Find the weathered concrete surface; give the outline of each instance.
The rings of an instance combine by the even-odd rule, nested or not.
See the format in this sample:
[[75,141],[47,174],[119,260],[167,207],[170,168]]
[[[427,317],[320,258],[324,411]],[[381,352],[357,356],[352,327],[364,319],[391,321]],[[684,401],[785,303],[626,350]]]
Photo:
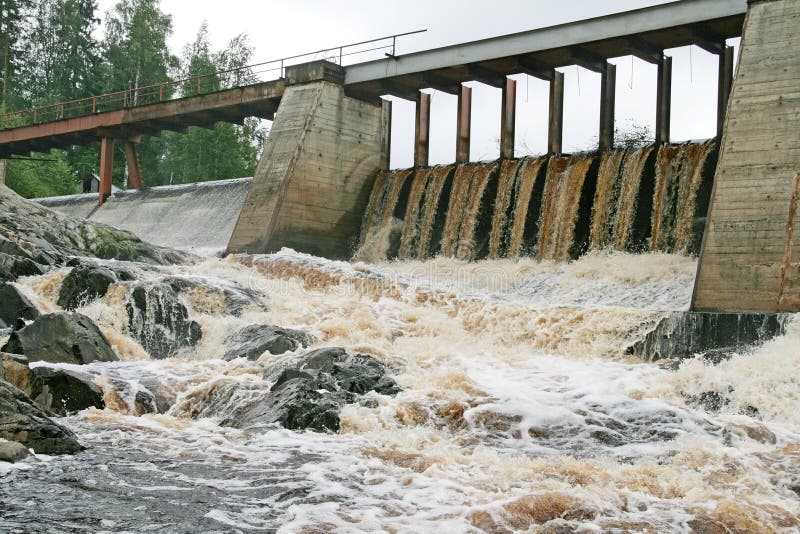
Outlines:
[[266,253],[286,247],[326,257],[337,258],[349,257],[359,233],[364,210],[380,163],[381,107],[345,96],[343,86],[326,81],[317,81],[301,85],[290,86],[286,89],[257,169],[252,186],[228,246],[228,252]]
[[800,311],[800,229],[797,206],[800,195],[800,58],[796,44],[800,41],[800,3],[796,0],[768,0],[751,3],[745,25],[737,76],[734,83],[726,121],[708,222],[704,238],[692,309],[714,311]]
[[785,333],[791,314],[759,313],[741,313],[674,312],[659,322],[656,327],[641,340],[628,349],[629,353],[650,361],[668,358],[680,359],[693,357],[698,354],[705,354],[713,360],[738,351],[742,351]]
[[163,246],[185,250],[201,254],[225,250],[252,181],[251,177],[239,179],[171,186],[155,187],[144,190],[133,190],[116,193],[103,206],[98,206],[96,194],[78,195],[38,199],[37,202],[60,213],[104,223],[133,233],[145,241]]

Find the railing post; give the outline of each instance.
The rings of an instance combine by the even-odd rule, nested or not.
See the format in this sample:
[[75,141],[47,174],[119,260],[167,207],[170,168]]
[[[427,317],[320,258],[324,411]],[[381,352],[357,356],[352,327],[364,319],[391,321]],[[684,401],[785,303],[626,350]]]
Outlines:
[[96,108],[96,97],[92,97],[92,113],[96,113],[97,109]]
[[162,102],[163,100],[163,92],[164,88],[163,84],[161,84],[159,90],[159,101]]
[[124,91],[123,92],[123,108],[126,108],[127,106],[127,97],[128,91],[126,90]]
[[37,108],[34,108],[33,111],[33,124],[35,125],[37,122]]
[[199,75],[197,78],[197,95],[200,95],[201,91],[201,78]]

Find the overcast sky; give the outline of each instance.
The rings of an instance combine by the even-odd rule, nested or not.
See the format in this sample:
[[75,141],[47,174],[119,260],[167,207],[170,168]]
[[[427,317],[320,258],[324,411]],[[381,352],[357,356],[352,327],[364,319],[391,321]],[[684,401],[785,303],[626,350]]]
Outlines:
[[[188,0],[162,0],[162,9],[173,17],[174,34],[170,44],[177,55],[187,42],[193,41],[202,22],[207,20],[212,41],[218,48],[240,33],[247,34],[255,49],[254,58],[257,62],[425,28],[428,32],[400,39],[398,54],[505,34],[664,3],[664,0],[559,0],[406,0],[398,3],[375,0]],[[673,58],[673,95],[672,140],[703,139],[715,134],[717,62],[716,57],[694,46],[666,51]],[[599,118],[599,75],[575,66],[562,68],[566,78],[564,147],[567,152],[589,148],[596,141]],[[623,125],[630,121],[655,126],[655,66],[630,57],[612,59],[617,66],[616,120]],[[548,83],[521,74],[518,78],[517,137],[517,156],[546,151]],[[492,159],[499,156],[500,90],[472,82],[473,94],[472,159]],[[432,106],[431,163],[448,163],[454,161],[456,97],[434,91]],[[414,103],[396,100],[394,111],[392,167],[407,167],[412,161]],[[103,15],[117,0],[98,0]],[[738,46],[738,39],[728,42]]]

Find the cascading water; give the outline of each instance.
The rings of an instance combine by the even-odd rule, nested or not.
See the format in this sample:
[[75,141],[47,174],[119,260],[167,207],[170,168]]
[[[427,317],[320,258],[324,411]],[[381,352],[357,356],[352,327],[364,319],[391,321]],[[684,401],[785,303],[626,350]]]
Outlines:
[[[652,146],[614,150],[600,154],[531,158],[490,163],[455,165],[381,173],[376,181],[362,233],[361,259],[377,260],[395,256],[401,259],[422,259],[440,254],[461,259],[517,257],[527,255],[550,260],[564,261],[590,250],[612,249],[635,251],[645,250],[696,253],[714,171],[705,164],[717,146],[714,141],[656,148]],[[406,199],[400,193],[405,186],[409,191]],[[410,189],[406,181],[413,176]],[[404,212],[403,221],[396,217]]]
[[[696,264],[690,257],[660,253],[591,252],[571,263],[497,259],[469,263],[453,258],[373,264],[334,262],[285,250],[275,255],[213,258],[191,265],[155,268],[122,263],[137,280],[115,284],[106,296],[79,308],[105,331],[123,361],[76,366],[102,389],[105,404],[62,419],[90,449],[74,456],[36,457],[20,464],[0,465],[0,523],[9,531],[65,531],[79,529],[114,531],[442,532],[587,531],[610,532],[791,532],[800,528],[800,417],[800,387],[790,370],[799,366],[797,324],[785,336],[716,366],[695,359],[675,368],[631,359],[624,351],[668,311],[688,308]],[[274,324],[306,331],[316,339],[311,347],[338,346],[372,355],[389,365],[402,391],[394,396],[374,394],[343,409],[339,433],[293,432],[277,426],[245,431],[219,425],[242,405],[266,395],[272,385],[262,369],[289,360],[304,349],[252,360],[220,360],[230,347],[230,333],[252,324]],[[190,318],[203,328],[197,345],[166,361],[151,359],[128,330],[125,306],[133,284],[162,284],[177,278],[202,289],[182,296]],[[66,269],[17,282],[42,310],[58,310],[55,300]],[[245,288],[269,307],[249,306],[234,314],[224,297],[235,287]],[[235,388],[226,404],[215,401],[217,392]]]

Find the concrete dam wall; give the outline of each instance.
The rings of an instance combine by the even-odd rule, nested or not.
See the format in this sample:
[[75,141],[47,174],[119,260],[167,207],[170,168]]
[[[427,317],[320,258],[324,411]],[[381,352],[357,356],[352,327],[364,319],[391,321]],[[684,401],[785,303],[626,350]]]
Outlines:
[[39,203],[58,212],[108,224],[133,233],[142,239],[155,244],[202,254],[221,252],[227,245],[251,184],[252,178],[238,179],[169,186],[155,187],[143,190],[132,190],[115,193],[104,205],[98,207],[97,194],[89,194],[37,199]]

